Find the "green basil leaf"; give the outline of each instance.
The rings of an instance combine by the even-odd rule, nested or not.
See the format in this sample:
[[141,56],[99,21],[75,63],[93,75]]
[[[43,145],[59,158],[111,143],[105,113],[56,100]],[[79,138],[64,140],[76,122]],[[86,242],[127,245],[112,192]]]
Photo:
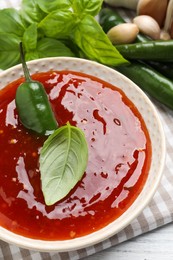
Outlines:
[[73,42],[71,38],[67,38],[69,39],[64,39],[60,41],[65,44],[73,53],[75,56],[76,57],[81,58],[85,58],[86,60],[86,57],[80,48]]
[[21,63],[20,62],[19,43],[21,42],[21,38],[13,34],[4,33],[0,33],[0,69],[2,69],[4,70],[19,63]]
[[23,37],[23,43],[25,51],[28,52],[32,50],[36,49],[37,45],[37,24],[35,23],[31,24],[25,31]]
[[14,34],[18,36],[22,36],[24,32],[25,28],[21,18],[17,10],[10,8],[6,8],[8,9],[4,9],[0,10],[0,33],[7,33]]
[[109,39],[100,26],[96,20],[90,15],[86,15],[77,25],[75,28],[73,35],[73,39],[80,49],[84,52],[88,59],[91,59],[99,62],[109,66],[115,66],[120,65],[126,63],[128,63],[112,44]]
[[21,13],[22,18],[29,24],[32,24],[34,22],[38,23],[39,22],[46,16],[46,12],[45,14],[40,8],[37,2],[37,0],[22,0],[20,13]]
[[97,15],[99,12],[101,8],[103,1],[104,0],[91,0],[93,1],[89,0],[73,0],[73,8],[75,12],[79,14],[80,17],[83,14],[89,14],[93,16]]
[[28,49],[26,53],[25,52],[25,57],[26,61],[42,58],[49,57],[56,57],[60,56],[71,57],[75,57],[74,53],[64,44],[62,42],[55,39],[49,38],[42,38],[42,39],[38,41],[36,49],[30,50],[32,49]]
[[59,128],[51,135],[48,138],[45,142],[41,150],[40,157],[40,167],[42,187],[43,194],[47,205],[52,205],[66,196],[82,177],[86,168],[88,159],[88,152],[87,143],[83,132],[79,128],[72,126],[68,123],[64,126]]
[[56,11],[52,12],[49,14],[39,23],[38,28],[42,30],[47,37],[61,39],[68,37],[69,37],[74,26],[75,20],[74,14],[69,10],[58,10],[60,11]]
[[48,38],[44,38],[40,40],[39,39],[37,46],[37,50],[39,58],[50,57],[63,56],[70,57],[74,57],[75,55],[73,53],[66,45],[59,41],[55,39]]
[[50,1],[46,0],[37,0],[37,2],[41,10],[42,9],[45,13],[49,13],[56,10],[61,9],[69,9],[71,6],[71,2],[68,0],[48,0]]
[[40,58],[38,53],[37,50],[33,50],[33,51],[26,52],[25,55],[25,60],[28,61],[36,59],[39,59]]

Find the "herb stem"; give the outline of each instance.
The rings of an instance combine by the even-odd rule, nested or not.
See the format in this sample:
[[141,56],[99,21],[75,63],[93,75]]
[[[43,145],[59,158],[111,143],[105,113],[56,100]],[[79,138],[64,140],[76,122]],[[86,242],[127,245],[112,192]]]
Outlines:
[[22,64],[23,69],[26,82],[32,82],[32,81],[28,68],[27,68],[24,56],[23,45],[21,41],[19,47],[20,45],[20,52],[21,56],[20,54],[21,58]]

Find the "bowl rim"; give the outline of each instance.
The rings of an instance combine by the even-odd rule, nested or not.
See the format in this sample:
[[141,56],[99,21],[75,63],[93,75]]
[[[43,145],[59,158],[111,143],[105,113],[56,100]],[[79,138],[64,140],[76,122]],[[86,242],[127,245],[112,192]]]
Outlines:
[[[165,164],[166,150],[166,145],[164,131],[159,115],[156,108],[145,93],[134,83],[129,79],[117,71],[102,64],[100,64],[94,61],[86,60],[80,58],[62,57],[54,57],[50,58],[45,58],[34,60],[27,62],[28,66],[32,69],[32,67],[36,68],[39,62],[40,65],[46,63],[45,68],[47,67],[47,64],[56,63],[63,61],[67,63],[67,68],[71,71],[76,71],[69,67],[69,62],[78,62],[79,64],[90,65],[90,66],[99,69],[104,69],[108,71],[123,80],[128,84],[134,87],[137,92],[145,99],[149,106],[157,122],[157,126],[159,130],[161,140],[162,154],[159,167],[157,174],[157,178],[153,185],[151,190],[147,194],[143,203],[143,204],[138,205],[137,210],[133,211],[133,214],[120,225],[113,230],[112,227],[115,221],[114,221],[105,227],[99,230],[88,235],[70,240],[62,240],[54,241],[34,239],[22,236],[9,231],[2,227],[0,227],[0,239],[1,239],[11,244],[14,244],[20,247],[43,252],[52,252],[50,251],[63,252],[76,250],[88,247],[103,241],[118,233],[135,219],[147,205],[154,195],[159,184],[163,173],[163,169]],[[22,66],[23,65],[19,64],[4,71],[0,72],[0,79],[7,76],[9,74],[14,75],[15,71],[22,70]],[[0,87],[1,90],[4,87]],[[44,70],[49,71],[50,69]],[[78,66],[78,71],[80,71]],[[21,75],[17,77],[18,79]]]

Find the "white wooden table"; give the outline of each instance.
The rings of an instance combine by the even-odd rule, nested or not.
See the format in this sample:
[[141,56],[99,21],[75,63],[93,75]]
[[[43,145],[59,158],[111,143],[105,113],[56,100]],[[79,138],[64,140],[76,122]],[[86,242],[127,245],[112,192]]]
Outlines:
[[173,223],[171,223],[160,228],[143,235],[137,237],[110,248],[101,252],[95,254],[86,258],[83,259],[86,260],[173,260]]

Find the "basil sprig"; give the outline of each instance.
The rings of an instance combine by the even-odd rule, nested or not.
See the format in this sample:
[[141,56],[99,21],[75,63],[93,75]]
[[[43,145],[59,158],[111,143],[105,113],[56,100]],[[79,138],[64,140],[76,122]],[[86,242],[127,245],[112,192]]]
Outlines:
[[[37,58],[63,56],[73,56],[95,60],[106,65],[112,66],[116,66],[127,62],[112,44],[94,17],[98,14],[102,6],[103,0],[53,0],[49,1],[45,0],[22,0],[20,10],[16,10],[11,8],[0,10],[0,69],[6,69],[21,62],[18,53],[18,48],[19,42],[23,41],[24,50],[26,54],[26,60],[31,60]],[[3,59],[8,56],[8,59]]]
[[68,122],[67,125],[63,126],[59,128],[51,135],[48,138],[45,142],[41,150],[40,157],[40,165],[41,177],[42,189],[46,205],[52,205],[66,196],[82,177],[85,171],[87,165],[88,157],[88,149],[86,140],[83,131],[77,127],[71,126]]

